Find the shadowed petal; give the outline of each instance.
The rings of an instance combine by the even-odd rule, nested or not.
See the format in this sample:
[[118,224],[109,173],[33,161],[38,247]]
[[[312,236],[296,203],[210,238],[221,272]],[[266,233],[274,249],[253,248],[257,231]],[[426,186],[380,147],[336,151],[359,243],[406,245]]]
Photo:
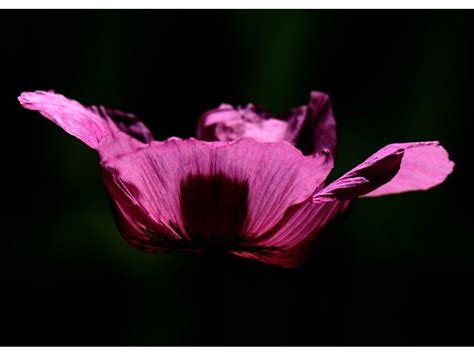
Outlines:
[[308,104],[297,109],[293,110],[288,121],[288,126],[285,139],[294,145],[306,154],[310,154],[327,148],[335,157],[336,137],[336,124],[329,97],[326,93],[314,91],[310,95],[310,100]]
[[416,142],[408,143],[390,144],[374,154],[365,161],[317,193],[313,198],[313,202],[325,202],[335,200],[341,200],[354,199],[363,195],[370,197],[403,192],[429,189],[443,182],[453,169],[454,164],[449,159],[446,150],[436,142]]
[[272,118],[272,114],[250,103],[244,108],[235,108],[230,105],[223,104],[219,108],[206,112],[200,119],[197,132],[197,138],[208,141],[231,141],[246,137],[250,137],[262,142],[276,142],[286,140],[301,150],[307,155],[326,149],[334,156],[336,141],[336,125],[328,94],[314,91],[310,95],[310,102],[305,106],[292,110],[287,120]]
[[295,267],[304,264],[318,239],[318,238],[327,226],[348,209],[352,201],[341,201],[337,200],[325,203],[315,204],[311,198],[302,203],[294,206],[290,207],[282,219],[272,230],[246,250],[231,252],[239,256],[254,259],[271,264],[284,267]]
[[106,136],[113,132],[124,132],[131,136],[144,142],[148,142],[153,139],[152,135],[142,122],[139,121],[134,115],[125,113],[117,110],[113,110],[102,107],[87,107],[82,105],[78,102],[67,98],[62,95],[53,92],[39,91],[33,92],[24,92],[18,98],[21,105],[28,109],[38,111],[44,116],[62,128],[70,134],[76,137],[92,148],[96,149],[100,141]]
[[286,143],[259,143],[250,138],[230,143],[197,141],[193,139],[183,140],[173,138],[163,142],[154,142],[132,153],[105,159],[100,163],[122,186],[121,190],[130,196],[130,207],[139,206],[155,223],[169,230],[174,230],[184,242],[192,240],[208,244],[212,238],[214,244],[220,238],[231,238],[237,243],[247,244],[246,238],[253,238],[266,232],[279,222],[288,208],[305,200],[322,184],[332,167],[332,160],[328,153],[305,157],[297,150]]
[[107,108],[103,106],[91,106],[90,109],[94,111],[113,126],[114,123],[118,130],[125,133],[141,142],[146,143],[153,141],[154,139],[153,135],[145,125],[144,123],[139,120],[135,115],[131,113],[127,113],[119,110]]

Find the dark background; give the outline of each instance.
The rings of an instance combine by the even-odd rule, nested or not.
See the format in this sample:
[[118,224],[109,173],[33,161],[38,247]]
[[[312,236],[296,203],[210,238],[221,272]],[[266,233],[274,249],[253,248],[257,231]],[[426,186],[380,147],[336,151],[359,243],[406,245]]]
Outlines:
[[[469,11],[25,11],[0,11],[2,138],[0,273],[0,345],[472,345],[474,250],[472,215],[472,178],[470,174],[473,112],[473,13]],[[286,270],[224,255],[148,254],[133,249],[122,239],[114,225],[95,152],[34,112],[22,109],[15,99],[22,90],[52,89],[87,104],[101,104],[137,113],[153,130],[157,138],[193,136],[199,114],[224,102],[235,104],[260,103],[278,113],[306,103],[310,89],[329,92],[338,124],[338,154],[333,179],[387,143],[439,139],[457,165],[446,183],[430,191],[358,201],[328,241],[323,243],[310,264],[298,269]]]

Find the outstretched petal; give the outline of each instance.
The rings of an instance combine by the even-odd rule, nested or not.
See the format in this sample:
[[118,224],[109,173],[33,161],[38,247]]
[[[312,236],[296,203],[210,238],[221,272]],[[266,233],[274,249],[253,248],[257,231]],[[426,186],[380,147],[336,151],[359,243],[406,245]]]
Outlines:
[[153,138],[150,132],[143,123],[138,120],[134,115],[102,107],[88,107],[84,106],[78,102],[67,98],[62,95],[53,92],[39,91],[33,92],[25,92],[20,95],[18,99],[22,106],[28,109],[38,111],[44,116],[62,128],[70,134],[76,137],[95,150],[103,138],[113,132],[123,132],[143,142],[151,142]]
[[447,177],[453,170],[454,164],[449,158],[448,152],[436,141],[432,142],[423,142],[403,144],[398,144],[404,151],[399,171],[388,183],[363,196],[366,197],[377,197],[377,196],[429,189],[438,185],[445,181]]
[[288,143],[259,143],[252,139],[243,139],[232,143],[210,142],[172,138],[164,142],[155,142],[128,154],[102,159],[101,164],[114,179],[107,182],[115,184],[114,191],[128,198],[128,216],[135,209],[142,211],[153,221],[151,229],[158,225],[172,232],[180,239],[179,248],[198,248],[212,245],[229,249],[247,244],[252,239],[267,232],[279,222],[288,208],[305,200],[323,183],[332,167],[332,160],[328,152],[306,157]]
[[429,189],[442,183],[452,171],[454,164],[448,157],[446,150],[437,142],[415,142],[413,143],[401,143],[388,145],[374,154],[365,161],[323,189],[317,192],[313,198],[314,202],[326,202],[336,200],[347,200],[354,199],[360,196],[373,197],[382,195]]

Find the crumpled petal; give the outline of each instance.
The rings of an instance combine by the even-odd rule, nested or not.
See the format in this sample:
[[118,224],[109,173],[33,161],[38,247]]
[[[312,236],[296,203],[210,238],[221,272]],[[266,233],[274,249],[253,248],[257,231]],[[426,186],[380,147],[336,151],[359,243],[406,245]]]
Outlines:
[[234,109],[231,105],[223,104],[218,108],[208,111],[200,118],[196,138],[208,141],[232,141],[237,140],[243,137],[249,137],[261,142],[276,142],[283,141],[285,137],[287,122],[277,119],[271,118],[269,113],[259,109],[252,104],[248,104],[247,107]]
[[87,107],[82,105],[78,102],[67,98],[62,95],[49,91],[37,91],[33,92],[25,92],[20,95],[18,99],[22,106],[28,109],[38,111],[44,116],[62,128],[70,134],[76,137],[95,150],[102,139],[113,132],[124,132],[133,137],[143,142],[149,142],[153,140],[152,134],[143,123],[138,120],[134,115],[102,107]]
[[[101,161],[102,167],[114,178],[107,181],[107,185],[113,183],[114,194],[120,193],[129,199],[128,207],[122,206],[123,214],[134,214],[135,206],[153,220],[151,230],[156,226],[161,226],[162,230],[173,231],[175,237],[180,238],[179,248],[185,249],[213,245],[229,248],[247,245],[248,241],[266,232],[279,222],[288,208],[305,200],[323,183],[332,167],[332,160],[328,152],[306,157],[288,143],[259,143],[252,139],[243,139],[232,143],[216,142],[206,142],[192,139],[186,140],[171,138],[164,142],[154,142],[133,152],[117,156],[112,155]],[[108,140],[117,140],[111,137],[102,142],[105,146]]]
[[285,139],[293,144],[305,154],[310,154],[324,149],[328,149],[334,157],[336,145],[336,123],[328,94],[322,92],[312,91],[310,94],[310,100],[308,104],[292,111],[288,121],[288,125]]
[[239,256],[258,260],[267,263],[283,267],[294,267],[299,266],[305,263],[320,235],[327,226],[348,209],[352,201],[342,201],[336,200],[324,203],[314,204],[310,198],[300,204],[290,207],[279,223],[268,233],[251,245],[248,250],[240,251],[233,251],[232,253]]
[[273,118],[271,113],[252,104],[242,107],[235,107],[223,103],[219,108],[208,111],[200,118],[196,138],[208,141],[230,141],[237,140],[243,137],[250,137],[262,142],[270,142],[287,141],[301,150],[307,155],[326,149],[334,156],[336,141],[336,125],[328,94],[315,91],[310,93],[310,100],[308,104],[291,111],[287,120]]
[[374,154],[365,161],[315,194],[312,201],[319,203],[337,200],[349,200],[362,196],[369,197],[420,190],[426,190],[442,183],[453,170],[454,163],[450,160],[446,151],[437,141],[431,142],[420,142],[389,144]]

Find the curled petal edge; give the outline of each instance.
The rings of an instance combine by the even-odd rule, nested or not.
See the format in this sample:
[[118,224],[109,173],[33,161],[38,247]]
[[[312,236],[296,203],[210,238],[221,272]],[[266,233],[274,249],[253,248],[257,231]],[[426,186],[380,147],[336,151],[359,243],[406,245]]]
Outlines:
[[375,197],[412,191],[427,190],[441,184],[453,170],[454,164],[449,158],[447,151],[436,141],[424,142],[398,143],[388,145],[378,151],[362,163],[318,192],[313,197],[313,203],[321,203],[336,200],[343,200],[354,199],[358,197]]

